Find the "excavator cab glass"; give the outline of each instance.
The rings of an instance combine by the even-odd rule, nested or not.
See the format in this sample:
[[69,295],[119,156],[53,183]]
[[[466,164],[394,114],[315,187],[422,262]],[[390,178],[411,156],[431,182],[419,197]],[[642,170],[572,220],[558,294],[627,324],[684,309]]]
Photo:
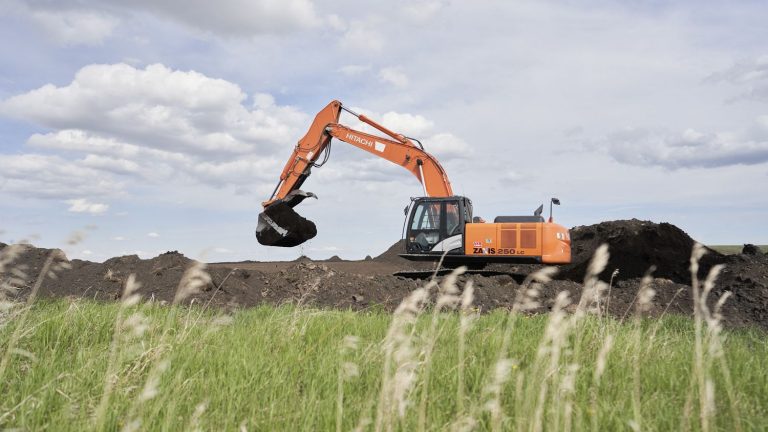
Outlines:
[[[406,252],[411,253],[431,253],[442,254],[450,244],[451,248],[446,250],[453,250],[457,245],[462,243],[465,222],[471,221],[471,205],[468,199],[461,197],[449,197],[445,198],[420,198],[415,201],[408,221],[406,237]],[[450,242],[445,241],[452,238]]]

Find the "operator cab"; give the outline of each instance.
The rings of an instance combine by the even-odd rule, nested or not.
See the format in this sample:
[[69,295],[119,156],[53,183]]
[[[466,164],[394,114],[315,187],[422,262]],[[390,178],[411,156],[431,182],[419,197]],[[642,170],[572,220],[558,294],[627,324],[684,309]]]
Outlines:
[[428,197],[413,198],[409,207],[410,211],[406,224],[406,254],[434,255],[441,256],[447,251],[449,255],[460,255],[464,253],[464,240],[465,224],[472,221],[472,204],[469,198],[458,196],[440,198]]

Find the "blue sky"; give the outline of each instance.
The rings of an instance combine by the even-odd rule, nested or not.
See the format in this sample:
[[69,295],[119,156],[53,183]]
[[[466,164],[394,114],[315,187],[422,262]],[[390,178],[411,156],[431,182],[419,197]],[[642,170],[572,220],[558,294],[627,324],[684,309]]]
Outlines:
[[[70,257],[98,260],[134,252],[146,258],[170,249],[210,261],[292,259],[298,256],[359,258],[379,253],[400,237],[403,206],[422,188],[406,171],[337,142],[330,161],[304,184],[321,199],[303,204],[298,211],[318,223],[319,235],[300,248],[278,249],[259,246],[253,235],[259,203],[268,196],[295,141],[302,136],[315,113],[334,98],[420,140],[443,162],[456,192],[473,198],[476,212],[487,219],[500,214],[527,214],[554,195],[563,201],[555,217],[567,227],[633,217],[677,224],[695,238],[709,244],[768,243],[768,68],[768,7],[764,2],[456,1],[428,0],[380,2],[285,0],[178,1],[0,1],[0,242],[28,240],[45,247],[63,247]],[[84,241],[72,246],[66,243],[73,232],[83,232]]]

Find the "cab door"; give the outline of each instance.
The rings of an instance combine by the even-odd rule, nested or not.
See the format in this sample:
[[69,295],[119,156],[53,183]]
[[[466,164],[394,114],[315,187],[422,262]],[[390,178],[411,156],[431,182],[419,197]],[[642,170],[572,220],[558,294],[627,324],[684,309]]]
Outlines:
[[408,225],[408,232],[406,240],[406,249],[408,253],[426,253],[431,251],[433,247],[441,241],[442,212],[442,202],[438,201],[419,201],[413,207]]
[[409,222],[406,249],[408,253],[441,253],[463,247],[464,220],[462,207],[459,200],[424,200],[418,202],[413,208]]

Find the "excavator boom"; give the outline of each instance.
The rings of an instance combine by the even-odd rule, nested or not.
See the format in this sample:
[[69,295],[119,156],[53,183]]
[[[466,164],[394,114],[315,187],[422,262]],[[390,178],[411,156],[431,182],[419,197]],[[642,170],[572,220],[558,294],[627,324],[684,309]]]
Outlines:
[[[334,100],[318,113],[306,134],[299,140],[281,173],[279,182],[270,198],[262,204],[265,210],[259,216],[256,235],[260,243],[272,246],[293,247],[316,236],[316,228],[312,222],[305,219],[293,210],[296,205],[308,197],[317,197],[310,192],[305,192],[299,189],[311,173],[312,168],[322,166],[329,156],[332,137],[345,142],[403,167],[409,171],[422,183],[425,196],[444,197],[453,195],[451,186],[445,171],[437,160],[410,139],[344,107],[341,102]],[[387,138],[356,130],[338,123],[342,109],[365,123],[389,137]]]

